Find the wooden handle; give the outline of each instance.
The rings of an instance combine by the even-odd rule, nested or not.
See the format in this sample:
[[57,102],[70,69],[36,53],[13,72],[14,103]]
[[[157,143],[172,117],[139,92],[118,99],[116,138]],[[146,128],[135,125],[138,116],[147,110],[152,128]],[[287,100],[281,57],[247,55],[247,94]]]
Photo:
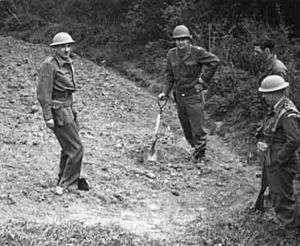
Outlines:
[[160,113],[157,115],[155,127],[155,131],[154,132],[156,136],[158,133],[158,131],[160,123],[161,118],[161,114]]

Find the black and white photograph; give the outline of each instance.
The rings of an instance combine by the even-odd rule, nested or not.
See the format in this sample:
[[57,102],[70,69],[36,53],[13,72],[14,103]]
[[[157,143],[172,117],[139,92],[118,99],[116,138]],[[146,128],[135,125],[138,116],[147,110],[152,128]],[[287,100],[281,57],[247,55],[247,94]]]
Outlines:
[[0,246],[189,246],[300,246],[300,0],[62,0],[0,0]]

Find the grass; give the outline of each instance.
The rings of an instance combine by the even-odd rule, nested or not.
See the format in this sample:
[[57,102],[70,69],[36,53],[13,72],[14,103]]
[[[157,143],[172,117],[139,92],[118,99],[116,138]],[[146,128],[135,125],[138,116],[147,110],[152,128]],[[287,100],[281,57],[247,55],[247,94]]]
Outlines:
[[128,232],[115,225],[105,227],[99,224],[88,226],[76,221],[71,221],[65,224],[47,224],[43,225],[30,222],[13,222],[13,221],[0,228],[0,245],[22,246],[37,245],[81,245],[81,246],[88,245],[166,245],[166,243],[157,241],[153,239],[151,239],[146,235],[138,237],[138,236]]

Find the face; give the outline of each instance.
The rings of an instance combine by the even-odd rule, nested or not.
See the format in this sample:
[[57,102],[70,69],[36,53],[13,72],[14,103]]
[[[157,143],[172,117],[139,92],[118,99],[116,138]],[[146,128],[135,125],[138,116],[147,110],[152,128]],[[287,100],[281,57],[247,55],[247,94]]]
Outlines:
[[263,49],[259,46],[254,46],[254,55],[259,59],[267,59],[270,53],[269,49],[267,48]]
[[263,93],[262,96],[267,104],[270,106],[274,106],[276,104],[278,100],[278,96],[273,93],[269,92],[270,93]]
[[62,44],[64,45],[59,45],[55,47],[56,53],[63,58],[69,58],[71,53],[71,44]]
[[186,49],[190,44],[190,39],[188,38],[177,38],[179,39],[175,39],[176,45],[178,49]]

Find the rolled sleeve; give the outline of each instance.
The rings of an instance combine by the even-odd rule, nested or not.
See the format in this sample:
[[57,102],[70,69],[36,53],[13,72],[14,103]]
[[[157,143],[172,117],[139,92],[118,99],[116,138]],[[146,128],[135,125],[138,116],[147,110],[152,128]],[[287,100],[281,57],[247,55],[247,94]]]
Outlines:
[[204,65],[203,71],[200,76],[204,83],[208,84],[211,79],[217,70],[218,67],[220,63],[220,59],[215,55],[210,52],[209,52],[202,48],[199,48],[198,51],[197,58],[197,62],[202,65]]
[[170,51],[167,56],[167,60],[166,75],[166,79],[163,91],[166,95],[168,95],[173,87],[174,83],[174,76],[172,66],[171,64]]
[[43,116],[46,121],[52,119],[52,114],[51,110],[52,98],[53,85],[54,73],[54,69],[51,63],[43,63],[40,69],[39,74],[39,80],[37,88],[37,98],[42,108],[43,112]]

